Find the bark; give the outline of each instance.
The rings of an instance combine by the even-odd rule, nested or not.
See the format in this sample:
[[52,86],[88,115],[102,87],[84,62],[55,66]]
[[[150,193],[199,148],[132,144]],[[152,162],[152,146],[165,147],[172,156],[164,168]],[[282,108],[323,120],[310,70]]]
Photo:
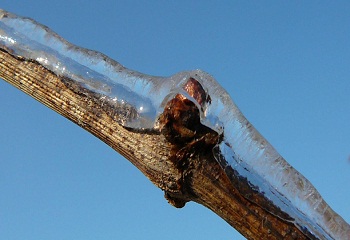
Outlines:
[[[103,105],[98,98],[86,93],[87,90],[77,86],[70,79],[59,77],[36,62],[13,56],[4,49],[0,49],[0,77],[14,86],[83,128],[97,137],[121,154],[138,168],[147,178],[164,191],[167,200],[176,207],[183,207],[187,201],[195,201],[212,210],[248,239],[311,239],[315,238],[308,232],[302,232],[291,222],[277,217],[256,204],[259,200],[252,202],[245,198],[227,176],[220,165],[215,159],[212,151],[207,148],[207,129],[199,129],[197,134],[204,134],[198,137],[199,141],[188,143],[180,143],[172,140],[168,132],[160,131],[137,131],[120,126],[109,112],[113,110]],[[248,189],[250,186],[243,182]],[[252,195],[256,194],[251,188]]]

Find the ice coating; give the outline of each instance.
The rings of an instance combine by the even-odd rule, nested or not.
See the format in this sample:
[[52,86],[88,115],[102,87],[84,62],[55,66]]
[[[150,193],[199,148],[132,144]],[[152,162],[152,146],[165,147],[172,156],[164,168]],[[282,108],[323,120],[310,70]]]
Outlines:
[[128,104],[136,110],[137,115],[132,117],[126,116],[124,120],[120,123],[126,127],[139,128],[153,128],[160,110],[162,102],[170,92],[176,91],[177,85],[170,78],[166,81],[160,77],[152,77],[127,69],[117,62],[98,52],[78,47],[68,42],[52,31],[48,28],[28,18],[23,18],[7,12],[0,9],[0,45],[12,54],[20,56],[26,59],[35,60],[58,75],[72,79],[84,87],[96,93],[99,93],[120,104]]
[[331,209],[310,182],[290,165],[284,159],[250,123],[242,114],[232,100],[228,93],[209,75],[200,71],[192,72],[196,77],[206,89],[211,99],[211,104],[206,107],[202,122],[216,131],[224,133],[224,140],[219,146],[221,152],[227,165],[223,165],[224,168],[231,168],[237,171],[242,177],[246,177],[249,181],[254,186],[277,206],[290,215],[294,220],[295,225],[302,229],[305,228],[320,239],[350,239],[350,226],[336,213]]
[[204,73],[198,72],[197,77],[206,88],[211,98],[211,103],[206,109],[205,117],[202,121],[213,128],[224,132],[224,140],[219,147],[224,159],[227,164],[224,168],[233,168],[242,176],[246,178],[256,187],[285,212],[295,219],[294,222],[298,227],[307,229],[321,239],[350,239],[350,226],[337,214],[330,208],[310,182],[285,161],[283,158],[249,122],[242,114],[226,91],[210,76]]
[[[121,104],[128,104],[138,113],[132,117],[127,116],[120,124],[133,128],[157,128],[157,119],[167,101],[179,93],[184,95],[199,107],[201,116],[201,122],[219,133],[224,135],[224,139],[218,147],[224,159],[219,160],[227,164],[222,166],[227,172],[231,168],[237,171],[239,175],[248,179],[251,184],[281,209],[286,212],[293,218],[293,222],[300,228],[305,228],[320,239],[350,239],[350,226],[328,206],[311,183],[286,162],[266,140],[254,128],[241,113],[228,94],[211,76],[199,70],[179,73],[169,78],[153,77],[129,70],[101,53],[77,47],[69,43],[47,28],[28,18],[22,18],[0,10],[0,46],[13,54],[28,59],[35,60],[58,75],[72,79],[87,89],[105,96]],[[211,99],[211,103],[202,108],[198,103],[187,94],[183,87],[187,79],[192,77],[199,81]]]

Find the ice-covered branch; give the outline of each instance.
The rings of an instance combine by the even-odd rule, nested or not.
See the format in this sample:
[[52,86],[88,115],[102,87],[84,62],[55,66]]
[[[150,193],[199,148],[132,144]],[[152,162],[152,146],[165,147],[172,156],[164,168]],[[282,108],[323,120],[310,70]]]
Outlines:
[[[241,113],[228,94],[210,75],[199,70],[179,73],[171,77],[158,77],[148,76],[128,69],[101,53],[81,48],[71,44],[47,28],[28,18],[22,18],[1,10],[0,15],[0,48],[19,59],[23,59],[43,66],[62,79],[64,87],[81,96],[90,98],[99,104],[98,114],[105,114],[123,128],[134,133],[150,133],[164,136],[170,143],[173,152],[169,154],[170,158],[182,172],[186,172],[189,164],[187,159],[192,159],[198,147],[209,148],[214,158],[225,172],[226,176],[245,199],[285,222],[293,223],[302,232],[306,232],[311,236],[322,239],[350,239],[350,226],[336,213],[330,208],[310,182],[285,161],[267,141],[258,132]],[[180,202],[170,194],[169,199]],[[132,154],[123,152],[124,156]]]

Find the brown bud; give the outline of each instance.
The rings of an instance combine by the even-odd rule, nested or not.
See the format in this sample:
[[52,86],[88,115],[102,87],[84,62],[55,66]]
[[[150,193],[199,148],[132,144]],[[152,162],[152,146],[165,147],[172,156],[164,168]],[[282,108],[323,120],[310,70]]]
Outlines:
[[188,94],[192,97],[203,107],[203,106],[208,100],[207,95],[201,84],[196,80],[194,78],[190,78],[186,83],[183,88]]

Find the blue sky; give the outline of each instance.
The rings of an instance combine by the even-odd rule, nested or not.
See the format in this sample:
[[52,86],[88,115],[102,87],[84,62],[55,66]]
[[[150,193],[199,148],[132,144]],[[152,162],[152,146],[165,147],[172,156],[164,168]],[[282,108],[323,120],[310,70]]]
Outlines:
[[[24,16],[31,17],[46,25],[74,44],[103,52],[129,68],[153,75],[169,76],[184,70],[201,69],[212,74],[229,93],[247,118],[292,165],[312,182],[333,209],[350,223],[350,126],[350,66],[350,4],[346,1],[327,2],[323,1],[219,1],[177,1],[173,4],[162,1],[103,1],[28,1],[6,0],[1,2],[0,8]],[[244,239],[241,235],[209,210],[191,202],[182,209],[176,209],[169,205],[163,197],[163,193],[126,160],[103,143],[77,126],[3,81],[0,82],[0,238],[5,239],[177,239]]]

